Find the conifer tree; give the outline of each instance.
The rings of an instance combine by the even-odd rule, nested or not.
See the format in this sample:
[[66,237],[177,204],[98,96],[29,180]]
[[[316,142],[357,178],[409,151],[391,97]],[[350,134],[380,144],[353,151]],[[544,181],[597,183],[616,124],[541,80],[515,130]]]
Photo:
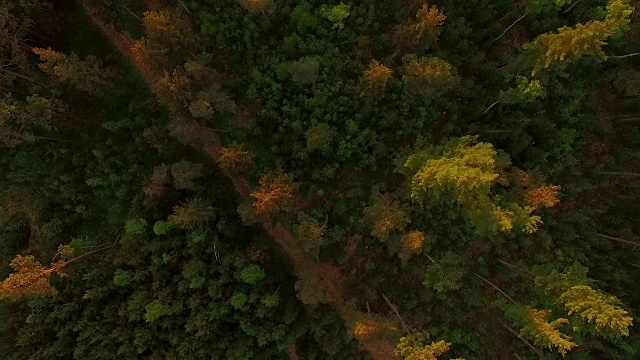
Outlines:
[[491,196],[491,187],[499,181],[500,174],[508,164],[497,164],[497,153],[490,143],[478,143],[475,137],[466,136],[457,140],[453,140],[440,147],[433,147],[416,153],[408,157],[405,163],[405,168],[411,179],[411,187],[410,192],[412,200],[419,203],[425,200],[429,196],[436,198],[452,198],[466,210],[470,220],[479,233],[490,234],[509,231],[515,227],[529,233],[536,231],[541,218],[530,214],[535,209],[529,206],[521,206],[514,202],[505,202],[503,207]]
[[56,100],[52,100],[36,95],[26,97],[24,102],[18,101],[10,97],[0,99],[0,143],[8,147],[14,147],[25,141],[31,141],[44,138],[35,134],[36,132],[50,130],[54,127],[54,116],[64,111],[64,105]]
[[393,232],[398,232],[403,230],[409,222],[408,210],[388,194],[375,194],[373,198],[373,204],[364,209],[364,219],[372,228],[371,234],[375,237],[382,241],[386,241]]
[[628,328],[632,325],[633,320],[621,306],[621,302],[617,297],[605,294],[587,285],[588,279],[586,275],[587,269],[575,263],[564,273],[555,271],[548,275],[536,277],[535,281],[537,285],[541,287],[550,294],[556,297],[559,302],[563,303],[569,314],[576,314],[587,322],[595,325],[596,332],[603,335],[628,336],[629,332]]
[[195,190],[195,185],[194,180],[202,176],[203,166],[202,164],[195,164],[185,160],[182,160],[178,162],[171,165],[171,173],[173,178],[173,182],[176,189]]
[[451,344],[441,340],[442,341],[433,342],[429,345],[425,345],[429,337],[429,333],[415,333],[402,337],[396,347],[396,355],[405,360],[437,360],[437,358],[447,352],[450,348]]
[[62,84],[67,84],[87,93],[95,95],[99,95],[105,92],[110,87],[115,76],[115,70],[103,66],[101,61],[91,55],[82,61],[74,52],[69,55],[59,52],[54,51],[50,48],[46,49],[40,48],[33,48],[32,51],[40,57],[41,62],[39,66],[42,71],[53,76]]
[[258,214],[271,214],[282,211],[287,211],[291,210],[294,204],[296,186],[290,176],[280,171],[276,172],[267,172],[260,180],[260,187],[250,194],[255,199],[254,208]]
[[153,84],[152,89],[156,96],[159,103],[167,107],[170,111],[174,112],[182,110],[191,96],[189,91],[191,80],[180,71],[175,70],[172,72],[164,72],[164,75],[161,77]]
[[146,44],[154,51],[173,51],[178,50],[182,47],[188,45],[194,37],[192,33],[188,19],[183,16],[178,9],[163,9],[156,11],[144,11],[142,23],[144,29]]
[[383,88],[389,80],[393,74],[393,70],[380,63],[374,59],[370,63],[364,73],[362,81],[363,93],[367,91],[373,92],[377,92]]
[[73,248],[68,245],[59,245],[57,253],[49,268],[47,268],[37,261],[33,255],[25,256],[17,255],[11,263],[14,273],[10,274],[7,278],[0,283],[0,299],[7,299],[13,301],[43,296],[54,296],[58,292],[50,285],[50,275],[55,274],[63,278],[66,275],[63,270],[69,265],[95,253],[108,249],[109,247],[102,248],[88,252],[70,259],[69,258],[74,252]]
[[537,57],[532,74],[534,76],[540,71],[557,62],[572,61],[584,55],[592,55],[603,60],[607,58],[602,48],[606,39],[627,29],[633,9],[629,4],[629,0],[609,0],[607,4],[607,11],[605,19],[601,21],[590,21],[584,24],[578,24],[573,28],[565,26],[558,29],[558,33],[549,33],[538,36],[533,42],[524,45],[524,48],[533,51]]
[[420,95],[433,96],[437,96],[453,88],[460,81],[455,72],[453,66],[444,60],[436,57],[418,57],[414,55],[408,55],[403,58],[402,79],[410,90]]
[[174,225],[182,229],[193,229],[208,222],[213,215],[213,209],[204,203],[204,201],[198,198],[194,198],[173,208],[173,214],[169,216],[169,222]]
[[447,17],[443,13],[439,11],[435,5],[430,7],[426,2],[417,12],[414,21],[402,25],[397,28],[394,35],[394,39],[397,45],[416,44],[427,38],[432,42],[436,42],[440,31],[439,27],[443,24]]
[[548,310],[539,310],[528,307],[525,311],[525,324],[521,331],[524,336],[532,339],[537,345],[547,347],[550,351],[554,348],[564,357],[566,353],[578,345],[572,342],[570,337],[562,333],[558,328],[564,324],[568,324],[568,320],[564,318],[560,318],[550,322],[546,320],[550,313]]
[[253,158],[251,153],[245,149],[243,145],[237,143],[233,143],[227,147],[223,147],[220,152],[219,166],[222,170],[230,172],[240,172],[245,171],[250,168],[253,163]]

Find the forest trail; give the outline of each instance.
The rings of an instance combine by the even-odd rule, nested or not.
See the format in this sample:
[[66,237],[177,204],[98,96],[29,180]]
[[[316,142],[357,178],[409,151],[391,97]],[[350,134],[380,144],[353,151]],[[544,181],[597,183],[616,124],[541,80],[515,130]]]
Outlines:
[[[342,291],[343,276],[338,268],[330,264],[313,261],[302,251],[295,237],[291,231],[279,223],[274,222],[270,216],[260,216],[261,225],[273,240],[278,243],[292,260],[298,271],[311,271],[324,285],[326,295],[330,297],[347,328],[351,328],[354,310],[348,307],[345,303]],[[160,76],[131,51],[135,41],[127,34],[120,33],[114,28],[102,22],[86,0],[80,0],[83,9],[94,25],[99,28],[118,50],[140,74],[147,86],[151,89]],[[177,120],[181,137],[190,140],[188,144],[205,151],[215,163],[219,163],[222,144],[214,130],[191,120],[186,120],[181,114],[173,114]],[[369,353],[374,360],[390,360],[396,358],[393,345],[386,340],[376,340],[374,341],[360,341],[360,349]],[[230,180],[236,192],[242,198],[250,198],[251,188],[246,178],[238,174],[226,173]]]

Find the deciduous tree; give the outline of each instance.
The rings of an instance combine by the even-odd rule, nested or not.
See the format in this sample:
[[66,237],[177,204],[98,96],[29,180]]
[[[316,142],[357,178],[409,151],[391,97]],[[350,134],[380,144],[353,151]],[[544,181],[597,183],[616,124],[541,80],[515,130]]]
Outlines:
[[208,222],[213,217],[213,209],[202,200],[198,198],[194,198],[173,208],[173,214],[169,216],[169,222],[178,227],[184,229],[193,229]]
[[374,59],[370,63],[364,73],[362,81],[363,93],[368,91],[372,92],[376,92],[380,90],[384,87],[391,77],[394,72],[389,68]]
[[408,210],[389,194],[375,194],[373,198],[373,204],[364,209],[364,219],[372,227],[371,234],[382,241],[386,241],[392,233],[402,231],[409,222]]

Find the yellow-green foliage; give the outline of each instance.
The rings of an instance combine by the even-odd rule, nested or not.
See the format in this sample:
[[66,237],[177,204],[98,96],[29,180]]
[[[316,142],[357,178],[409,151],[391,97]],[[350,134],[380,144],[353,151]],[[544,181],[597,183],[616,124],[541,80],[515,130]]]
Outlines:
[[588,286],[581,285],[579,286],[574,286],[569,289],[560,296],[561,301],[565,304],[569,314],[577,314],[590,323],[595,323],[597,330],[607,327],[622,336],[629,336],[629,328],[632,324],[633,320],[628,314],[628,312],[620,307],[621,302],[617,297],[603,294]]
[[424,340],[429,337],[424,334],[412,334],[401,338],[396,348],[396,355],[405,360],[437,360],[437,357],[447,352],[450,348],[450,344],[442,340],[437,342],[433,342],[429,345],[424,345]]
[[547,276],[540,276],[535,279],[537,285],[541,287],[551,294],[558,297],[559,301],[563,303],[567,310],[569,315],[576,314],[589,323],[595,324],[595,330],[603,335],[628,336],[633,320],[621,306],[621,302],[617,297],[605,294],[585,284],[588,280],[586,276],[586,268],[574,264],[566,273],[554,272]]
[[498,205],[496,196],[491,196],[491,188],[497,181],[500,175],[501,168],[497,162],[497,152],[490,143],[477,142],[476,137],[466,136],[446,144],[440,154],[436,149],[428,149],[409,156],[405,163],[405,167],[410,170],[411,177],[411,199],[420,203],[430,196],[437,198],[444,196],[452,196],[466,211],[471,221],[481,233],[507,232],[516,227],[528,233],[535,232],[540,221],[539,217],[530,215],[534,208],[526,206],[522,207],[515,203],[508,203],[505,208]]
[[629,18],[633,10],[628,0],[610,0],[607,5],[607,13],[604,21],[590,21],[584,24],[578,24],[573,28],[565,26],[558,29],[558,33],[549,33],[540,35],[532,42],[524,45],[525,49],[529,49],[540,54],[534,66],[533,75],[556,62],[570,61],[584,55],[593,55],[603,60],[607,58],[602,49],[606,39],[627,29],[629,25]]
[[521,331],[522,334],[533,339],[537,345],[546,347],[552,351],[554,347],[564,357],[568,351],[578,345],[572,342],[570,337],[557,330],[561,325],[569,323],[566,318],[560,318],[548,323],[546,319],[551,311],[545,310],[540,310],[529,308],[526,311],[526,324]]

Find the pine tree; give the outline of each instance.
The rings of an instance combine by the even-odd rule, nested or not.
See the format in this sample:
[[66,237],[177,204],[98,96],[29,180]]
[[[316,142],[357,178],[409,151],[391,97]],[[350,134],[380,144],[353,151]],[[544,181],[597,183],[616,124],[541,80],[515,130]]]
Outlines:
[[32,51],[40,57],[41,62],[39,66],[42,71],[53,76],[62,84],[67,84],[87,93],[95,95],[100,95],[110,88],[115,77],[115,70],[103,66],[101,61],[91,55],[82,61],[74,52],[69,55],[54,51],[50,48],[46,49],[38,48],[33,48]]
[[55,274],[61,277],[67,276],[63,270],[69,265],[95,253],[109,249],[109,247],[102,248],[85,253],[74,258],[69,259],[74,252],[73,248],[68,245],[59,245],[57,253],[49,268],[46,268],[31,255],[25,256],[17,255],[11,263],[14,273],[10,274],[7,278],[0,283],[0,299],[6,299],[14,301],[36,297],[47,296],[54,296],[58,292],[50,285],[50,275]]
[[401,238],[402,248],[399,254],[401,259],[408,260],[412,254],[419,253],[422,249],[424,245],[426,238],[425,234],[418,230],[413,230],[404,234]]
[[289,211],[293,208],[296,190],[296,186],[290,176],[280,171],[278,172],[267,172],[260,180],[260,187],[250,194],[255,199],[254,204],[254,208],[258,214],[271,214],[282,211]]
[[373,204],[364,209],[364,219],[372,228],[371,234],[375,237],[382,241],[386,241],[393,232],[398,232],[403,230],[409,222],[409,218],[407,209],[389,195],[376,194],[373,198]]
[[183,109],[191,95],[189,91],[191,82],[188,77],[184,75],[181,71],[175,70],[172,72],[164,72],[164,75],[161,77],[153,84],[152,89],[156,96],[159,103],[165,106],[172,112],[177,112]]
[[568,320],[564,318],[557,319],[551,322],[547,322],[547,318],[551,312],[547,310],[539,310],[531,308],[526,308],[525,313],[526,323],[521,332],[524,336],[533,339],[537,345],[547,347],[550,351],[555,347],[560,354],[564,357],[566,353],[578,345],[572,342],[570,337],[559,331],[558,328],[564,324],[568,324]]
[[25,141],[32,141],[45,138],[35,134],[39,132],[53,129],[54,117],[65,110],[63,104],[56,100],[51,100],[37,95],[27,96],[24,102],[18,101],[10,97],[0,99],[0,143],[8,147],[14,147]]
[[173,210],[173,214],[169,216],[169,222],[174,225],[182,229],[192,229],[205,224],[213,217],[213,211],[211,207],[205,204],[203,200],[195,198],[174,207]]
[[174,51],[188,45],[194,39],[188,19],[182,15],[178,9],[162,9],[158,11],[144,11],[142,24],[144,29],[146,44],[154,51],[163,51],[167,50]]
[[436,42],[440,31],[439,27],[443,24],[447,17],[443,13],[439,11],[435,5],[429,7],[429,5],[425,3],[417,12],[415,21],[402,25],[397,29],[394,35],[395,42],[399,45],[412,44],[416,44],[427,38],[432,42]]
[[251,153],[245,149],[243,145],[237,143],[233,143],[227,147],[223,147],[220,152],[219,165],[223,171],[232,172],[241,172],[245,171],[251,167],[253,163],[253,158]]
[[441,340],[442,341],[433,342],[429,345],[425,345],[430,335],[426,333],[415,333],[402,337],[396,347],[396,356],[398,356],[404,360],[437,360],[437,358],[447,352],[450,348],[451,344]]
[[621,306],[621,302],[617,297],[605,294],[587,285],[588,279],[586,275],[587,269],[575,263],[564,274],[555,271],[548,275],[536,277],[535,282],[547,292],[556,297],[559,302],[563,303],[569,315],[576,314],[589,323],[595,324],[595,331],[604,335],[629,336],[629,328],[632,324],[633,320]]
[[524,48],[533,51],[536,55],[537,59],[534,66],[533,75],[557,62],[572,61],[584,55],[592,55],[603,60],[607,58],[602,48],[607,38],[624,31],[628,28],[633,9],[629,4],[629,0],[609,0],[607,7],[607,13],[604,21],[590,21],[584,24],[577,24],[573,29],[566,26],[559,28],[557,33],[549,33],[538,36],[533,42],[524,45]]
[[428,96],[437,96],[451,89],[456,86],[459,80],[452,65],[442,59],[435,57],[418,57],[414,55],[408,55],[403,58],[402,78],[408,88],[412,91],[418,94]]
[[633,320],[628,314],[628,312],[620,307],[621,303],[617,297],[603,294],[588,286],[582,285],[578,285],[570,288],[560,296],[560,300],[564,303],[569,315],[576,313],[589,323],[594,323],[597,331],[605,327],[610,329],[616,334],[622,336],[629,336],[629,328],[632,324]]
[[380,63],[376,60],[372,60],[367,68],[364,73],[364,76],[362,80],[363,93],[367,91],[373,92],[377,92],[381,90],[386,84],[390,79],[394,71]]
[[195,185],[194,180],[202,176],[203,166],[202,164],[195,164],[185,160],[182,160],[178,162],[171,165],[171,173],[173,178],[173,182],[176,189],[195,190]]
[[558,195],[560,190],[560,186],[544,185],[527,191],[526,196],[526,201],[528,205],[534,208],[548,207],[552,207],[559,203]]
[[162,164],[161,165],[154,167],[152,175],[148,185],[144,189],[145,194],[150,198],[153,198],[161,196],[165,193],[166,189],[166,185],[170,182],[169,170],[169,166]]
[[430,197],[439,198],[452,198],[464,208],[471,222],[480,234],[492,234],[510,231],[515,227],[529,233],[534,232],[541,221],[539,217],[531,215],[533,208],[527,206],[523,207],[514,202],[506,202],[502,207],[491,195],[491,187],[498,182],[501,173],[507,164],[497,164],[497,153],[490,143],[478,143],[475,137],[466,136],[457,140],[453,140],[440,147],[433,147],[416,153],[408,157],[405,163],[405,168],[411,179],[411,185],[410,194],[413,201],[420,203]]

